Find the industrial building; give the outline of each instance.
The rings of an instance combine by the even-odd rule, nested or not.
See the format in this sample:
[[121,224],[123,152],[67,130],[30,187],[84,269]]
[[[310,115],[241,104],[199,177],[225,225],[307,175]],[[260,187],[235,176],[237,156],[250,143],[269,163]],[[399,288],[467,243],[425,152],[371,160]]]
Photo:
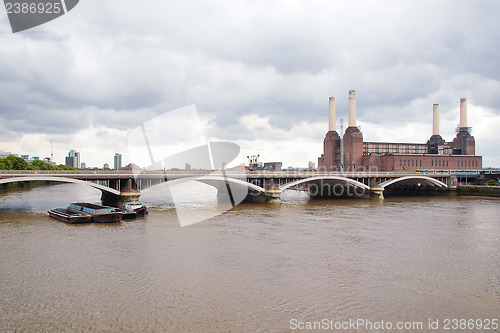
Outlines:
[[282,169],[282,162],[265,162],[263,168],[263,170],[274,171],[281,171]]
[[336,130],[335,119],[335,97],[329,97],[329,129],[324,140],[324,152],[318,159],[318,170],[331,171],[380,171],[413,172],[420,170],[482,170],[482,156],[475,156],[475,140],[471,134],[471,128],[467,124],[467,102],[465,98],[460,99],[460,124],[455,138],[451,142],[446,142],[439,133],[439,104],[433,104],[433,134],[426,143],[399,143],[377,142],[364,142],[362,133],[356,125],[356,99],[354,90],[349,90],[349,107],[348,126],[342,138]]

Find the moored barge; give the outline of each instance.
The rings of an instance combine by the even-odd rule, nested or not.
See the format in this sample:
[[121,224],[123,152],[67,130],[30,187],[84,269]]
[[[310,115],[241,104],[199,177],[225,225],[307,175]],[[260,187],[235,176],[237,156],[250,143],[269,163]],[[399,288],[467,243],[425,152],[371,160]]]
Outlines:
[[84,203],[80,202],[78,203],[72,203],[68,208],[68,210],[90,216],[91,222],[104,223],[114,223],[121,222],[123,215],[123,213],[116,208],[94,204],[88,203]]
[[48,211],[50,217],[63,221],[70,224],[83,223],[87,223],[91,222],[91,217],[88,215],[84,214],[80,212],[75,212],[70,210],[66,208],[56,208]]

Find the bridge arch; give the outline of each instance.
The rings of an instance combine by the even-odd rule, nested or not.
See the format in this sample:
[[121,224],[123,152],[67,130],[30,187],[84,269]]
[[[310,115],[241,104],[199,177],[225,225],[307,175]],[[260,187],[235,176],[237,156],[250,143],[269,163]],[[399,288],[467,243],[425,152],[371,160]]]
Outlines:
[[10,178],[0,179],[0,184],[12,183],[17,182],[40,181],[48,181],[57,182],[74,183],[92,187],[100,190],[101,192],[116,195],[120,195],[120,191],[111,188],[106,186],[94,183],[87,181],[70,178],[61,177],[39,176],[34,176],[30,177],[14,177]]
[[306,178],[291,182],[284,185],[280,186],[280,190],[285,190],[294,186],[299,185],[305,183],[319,181],[327,180],[331,180],[348,183],[349,184],[356,187],[361,188],[365,190],[370,190],[369,186],[356,180],[340,176],[313,176],[315,177]]
[[424,176],[406,176],[398,178],[389,180],[382,183],[379,186],[385,189],[386,188],[392,185],[414,186],[427,186],[432,187],[447,188],[448,186],[444,183],[436,179],[430,177]]
[[246,181],[247,180],[241,180],[235,178],[211,175],[206,175],[208,176],[197,177],[195,180],[199,182],[219,188],[219,186],[225,186],[226,182],[230,184],[245,187],[249,189],[247,190],[252,190],[259,193],[264,193],[266,190],[262,187]]
[[256,200],[257,197],[266,196],[266,191],[264,188],[240,179],[215,175],[203,175],[205,176],[193,177],[188,177],[164,182],[168,186],[174,186],[176,185],[194,181],[214,187],[217,191],[217,196],[219,204],[229,204],[233,206],[238,204],[246,200]]

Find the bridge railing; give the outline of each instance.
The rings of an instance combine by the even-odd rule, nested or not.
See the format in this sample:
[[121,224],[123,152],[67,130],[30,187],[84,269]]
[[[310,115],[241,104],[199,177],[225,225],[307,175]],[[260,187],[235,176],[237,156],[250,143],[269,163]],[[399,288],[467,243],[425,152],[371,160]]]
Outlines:
[[132,171],[127,171],[105,170],[0,170],[0,174],[4,174],[8,175],[13,174],[26,174],[30,175],[43,174],[59,174],[63,175],[68,174],[109,174],[128,173],[132,174]]
[[[390,172],[368,171],[278,171],[247,171],[245,172],[228,170],[224,172],[229,176],[239,176],[243,175],[251,177],[259,176],[266,177],[279,177],[286,178],[320,176],[328,176],[365,177],[374,177],[416,175],[414,174],[425,175],[438,175],[447,176],[451,174],[455,174],[455,172],[447,172],[443,171],[439,172],[434,171],[424,172]],[[0,170],[0,175],[78,175],[133,175],[138,173],[131,170]],[[213,173],[217,173],[217,170],[192,170],[188,171],[182,170],[175,171],[169,170],[146,170],[139,173],[142,175],[169,175],[176,176],[187,175],[185,176],[207,175]]]

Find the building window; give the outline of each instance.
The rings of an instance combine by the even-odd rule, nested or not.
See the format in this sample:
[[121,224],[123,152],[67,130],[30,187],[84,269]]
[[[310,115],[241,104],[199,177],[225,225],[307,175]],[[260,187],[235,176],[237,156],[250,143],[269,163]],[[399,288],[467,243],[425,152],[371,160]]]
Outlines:
[[478,162],[477,159],[475,164],[477,164],[475,166],[477,167],[478,166]]
[[441,160],[439,160],[439,165],[441,168]]
[[402,166],[402,160],[400,160],[400,166]]
[[434,162],[435,161],[431,160],[431,166],[434,166]]
[[403,164],[404,162],[404,166],[406,166],[406,160],[404,160]]
[[414,164],[415,160],[412,160],[412,166],[416,166]]
[[446,160],[446,166],[448,167],[449,166],[448,162],[450,161]]
[[457,161],[457,167],[460,167],[460,161]]
[[422,160],[420,160],[420,167],[422,167]]

